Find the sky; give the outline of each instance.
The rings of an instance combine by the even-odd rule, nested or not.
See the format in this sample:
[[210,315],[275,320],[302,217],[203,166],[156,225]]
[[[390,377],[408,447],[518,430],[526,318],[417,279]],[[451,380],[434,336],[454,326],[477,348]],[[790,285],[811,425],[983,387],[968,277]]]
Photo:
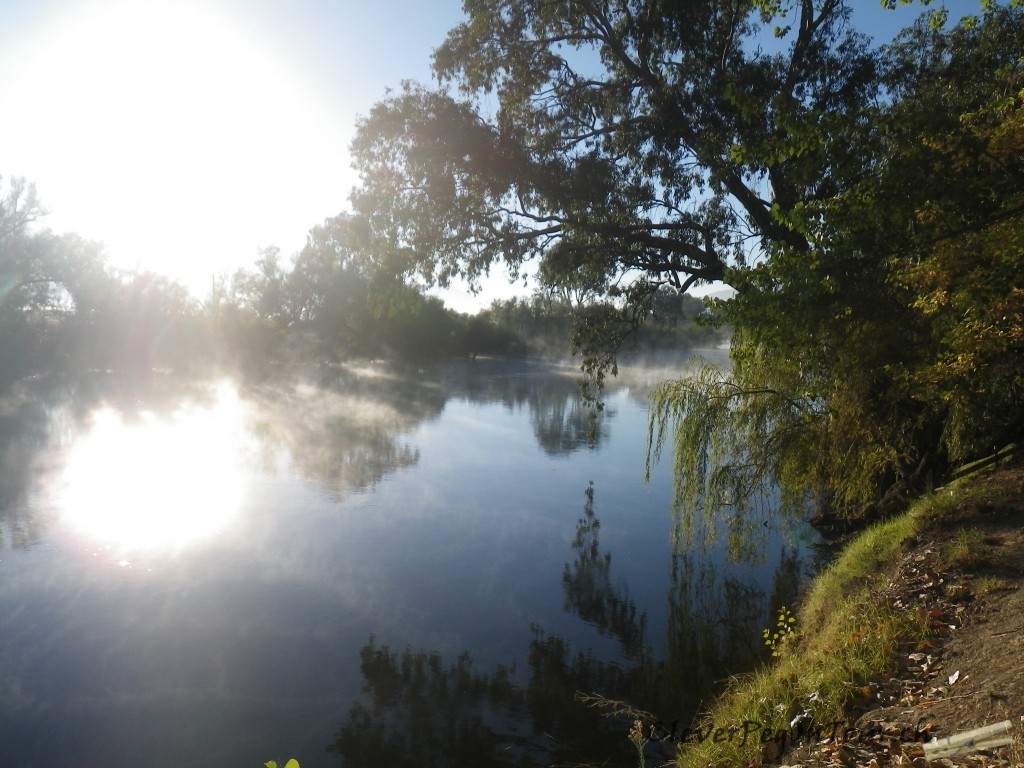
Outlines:
[[[0,176],[22,176],[34,183],[46,210],[45,227],[102,242],[111,266],[165,273],[204,297],[214,277],[253,265],[260,249],[275,245],[288,257],[300,250],[311,227],[347,209],[349,192],[358,182],[347,155],[358,117],[405,79],[430,82],[430,53],[462,17],[460,0],[47,0],[0,0]],[[885,37],[912,20],[917,10],[879,11],[877,0],[854,0],[869,33]],[[498,274],[477,298],[457,289],[443,295],[448,306],[469,312],[516,291]],[[977,9],[977,0],[947,0],[951,12]]]

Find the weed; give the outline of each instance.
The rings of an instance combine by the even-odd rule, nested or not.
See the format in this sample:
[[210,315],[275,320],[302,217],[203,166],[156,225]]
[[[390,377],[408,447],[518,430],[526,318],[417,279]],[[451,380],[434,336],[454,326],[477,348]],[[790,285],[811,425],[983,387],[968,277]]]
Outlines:
[[985,576],[978,580],[976,588],[979,594],[989,594],[1001,591],[1012,591],[1016,589],[1016,585],[1009,581],[997,577]]
[[980,531],[960,529],[953,540],[944,546],[941,554],[944,564],[950,568],[964,568],[980,564],[987,559],[987,549],[984,544],[983,535]]
[[769,627],[763,630],[764,645],[772,650],[772,657],[778,657],[781,653],[781,647],[788,637],[793,633],[795,629],[794,625],[796,620],[792,613],[786,606],[782,606],[778,612],[776,623],[776,628],[773,632]]
[[646,762],[644,748],[648,742],[647,733],[647,729],[645,729],[643,720],[635,719],[629,733],[629,739],[637,751],[639,768],[645,768]]

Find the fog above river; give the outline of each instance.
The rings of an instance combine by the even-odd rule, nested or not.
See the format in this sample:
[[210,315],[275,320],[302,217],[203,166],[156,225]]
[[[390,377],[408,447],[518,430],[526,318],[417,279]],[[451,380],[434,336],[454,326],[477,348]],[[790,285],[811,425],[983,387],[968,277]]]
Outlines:
[[609,721],[573,699],[578,690],[622,698],[668,719],[686,718],[722,677],[756,663],[771,612],[792,597],[804,569],[806,534],[798,523],[766,517],[745,528],[746,546],[730,546],[728,525],[701,546],[684,545],[671,504],[669,467],[658,467],[645,485],[646,393],[662,371],[628,369],[612,383],[599,414],[579,401],[574,367],[479,361],[427,371],[394,372],[379,364],[333,370],[298,382],[181,382],[159,377],[131,383],[104,375],[28,382],[0,406],[0,530],[0,596],[5,644],[0,650],[0,729],[15,736],[0,744],[0,757],[30,765],[101,762],[112,753],[135,765],[245,765],[292,755],[307,766],[353,764],[368,750],[383,764],[417,763],[463,749],[449,739],[460,733],[473,744],[471,765],[505,765],[510,756],[540,765],[586,753],[593,759],[629,753],[628,723]]

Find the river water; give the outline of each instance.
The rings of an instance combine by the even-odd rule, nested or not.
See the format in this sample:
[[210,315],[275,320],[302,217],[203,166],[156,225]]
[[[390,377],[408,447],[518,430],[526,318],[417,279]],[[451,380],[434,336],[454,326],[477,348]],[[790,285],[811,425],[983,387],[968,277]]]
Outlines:
[[[342,370],[297,383],[159,380],[128,383],[105,375],[26,383],[0,403],[0,763],[21,766],[256,766],[295,757],[303,768],[321,766],[540,765],[589,762],[636,766],[627,717],[609,718],[577,700],[578,691],[627,702],[666,723],[688,724],[696,708],[729,674],[751,668],[763,655],[761,632],[799,587],[812,537],[802,525],[776,519],[768,504],[747,524],[683,535],[671,506],[670,461],[644,480],[648,388],[662,373],[635,369],[613,383],[597,418],[578,400],[574,369],[536,364],[477,363],[401,376],[374,365]],[[647,747],[651,764],[662,763],[673,747],[661,742]]]

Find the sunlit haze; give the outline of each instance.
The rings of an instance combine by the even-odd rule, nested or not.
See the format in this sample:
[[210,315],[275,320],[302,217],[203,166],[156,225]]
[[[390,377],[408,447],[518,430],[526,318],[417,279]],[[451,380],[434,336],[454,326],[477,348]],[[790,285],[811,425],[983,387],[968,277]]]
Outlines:
[[427,78],[429,53],[452,22],[459,7],[431,8],[432,26],[422,12],[404,15],[421,45],[409,46],[408,32],[384,28],[403,19],[395,3],[379,3],[373,12],[344,3],[246,3],[155,0],[105,0],[54,4],[4,3],[0,13],[0,102],[5,118],[0,127],[0,175],[22,175],[34,182],[49,212],[45,226],[104,242],[110,264],[169,274],[202,295],[214,275],[252,264],[259,248],[277,244],[287,256],[301,248],[309,228],[347,208],[347,196],[356,179],[346,153],[357,117],[405,77]]
[[[347,152],[357,118],[404,79],[430,80],[429,54],[462,17],[460,0],[425,3],[402,0],[365,3],[300,0],[284,3],[273,0],[84,0],[16,1],[0,6],[0,174],[33,180],[49,213],[44,225],[104,243],[108,260],[113,266],[164,273],[186,284],[198,296],[205,295],[214,276],[252,265],[260,248],[276,244],[287,257],[301,248],[309,228],[348,208],[348,195],[356,180]],[[467,310],[488,303],[489,297],[517,292],[500,273],[485,283],[488,292],[478,300],[450,292],[445,299],[455,309]],[[882,22],[892,28],[909,20],[909,12],[886,16]]]

